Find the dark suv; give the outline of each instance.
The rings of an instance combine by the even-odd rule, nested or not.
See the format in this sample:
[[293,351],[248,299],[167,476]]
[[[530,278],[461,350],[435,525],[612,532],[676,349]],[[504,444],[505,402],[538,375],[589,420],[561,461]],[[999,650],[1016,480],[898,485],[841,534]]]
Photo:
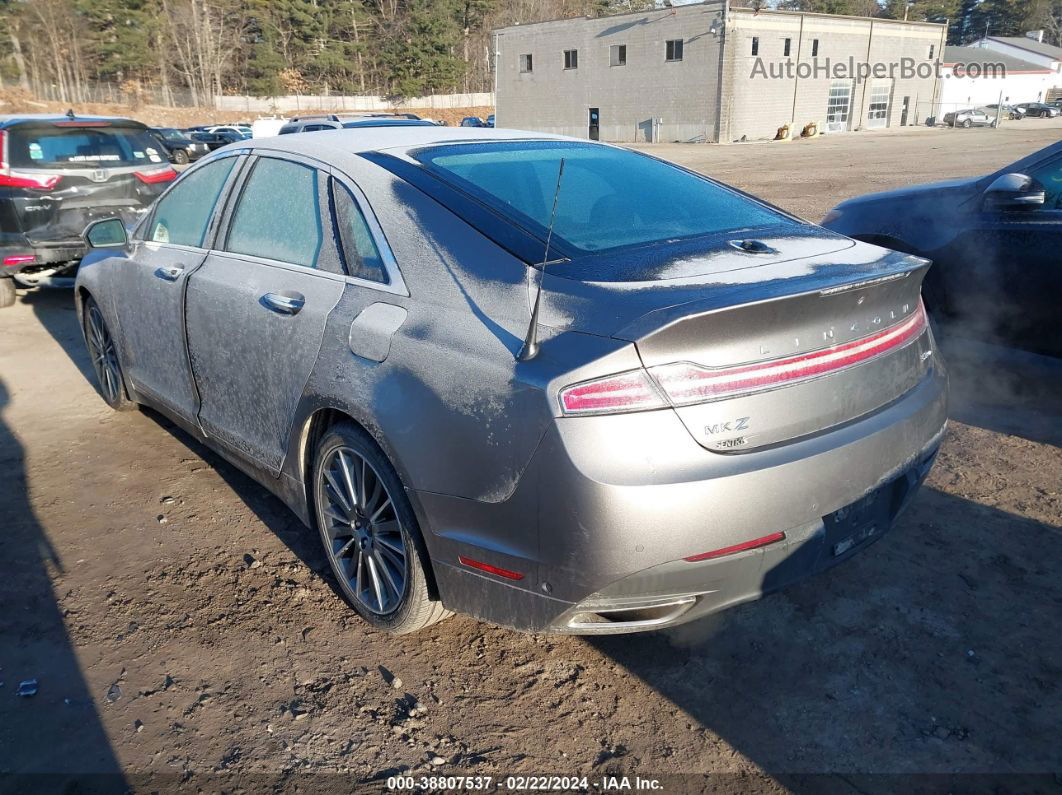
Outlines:
[[171,162],[176,164],[183,165],[193,162],[211,151],[206,143],[193,140],[174,128],[164,127],[157,127],[150,130],[152,134],[166,151]]
[[30,287],[56,277],[72,276],[85,249],[81,233],[90,222],[104,217],[118,217],[128,224],[138,218],[176,175],[164,150],[145,125],[128,119],[112,117],[79,117],[70,112],[65,115],[34,115],[0,116],[0,308],[15,303],[15,282]]

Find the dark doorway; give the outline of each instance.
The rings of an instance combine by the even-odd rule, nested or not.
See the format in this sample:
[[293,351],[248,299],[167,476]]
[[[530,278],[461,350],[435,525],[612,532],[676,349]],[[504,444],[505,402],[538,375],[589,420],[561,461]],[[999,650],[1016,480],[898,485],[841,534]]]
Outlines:
[[900,120],[900,126],[908,126],[908,117],[910,101],[910,96],[904,96],[902,103],[902,108]]
[[600,115],[599,108],[589,108],[589,119],[588,136],[590,140],[596,141],[600,140]]

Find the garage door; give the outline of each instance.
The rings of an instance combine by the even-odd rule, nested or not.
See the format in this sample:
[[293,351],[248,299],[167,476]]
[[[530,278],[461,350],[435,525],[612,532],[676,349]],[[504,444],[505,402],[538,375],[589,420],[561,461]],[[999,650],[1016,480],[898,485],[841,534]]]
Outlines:
[[841,132],[848,131],[851,108],[853,85],[852,80],[839,80],[831,82],[828,98],[826,126],[828,132]]
[[878,128],[887,127],[892,87],[892,79],[878,79],[871,84],[870,91],[867,124],[867,128]]

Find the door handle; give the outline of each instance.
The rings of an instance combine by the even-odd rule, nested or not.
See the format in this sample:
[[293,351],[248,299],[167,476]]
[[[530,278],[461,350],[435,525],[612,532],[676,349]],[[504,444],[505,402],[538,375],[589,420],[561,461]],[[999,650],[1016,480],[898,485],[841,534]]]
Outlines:
[[293,292],[286,292],[284,293],[267,293],[261,297],[261,303],[267,308],[273,311],[283,314],[295,315],[302,309],[305,303],[305,298],[301,293]]
[[184,270],[184,266],[179,265],[175,266],[157,268],[154,273],[157,277],[167,281],[175,281],[180,277]]

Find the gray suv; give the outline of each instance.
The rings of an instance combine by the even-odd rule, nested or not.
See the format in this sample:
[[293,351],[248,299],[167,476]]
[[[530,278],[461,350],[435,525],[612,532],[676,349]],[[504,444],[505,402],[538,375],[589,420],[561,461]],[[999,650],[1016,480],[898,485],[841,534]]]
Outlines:
[[358,613],[377,628],[409,633],[456,611],[524,630],[576,633],[630,632],[673,625],[754,598],[850,558],[884,535],[925,478],[945,429],[946,379],[918,293],[929,262],[831,233],[701,175],[620,147],[520,131],[411,127],[251,140],[218,151],[184,173],[128,236],[120,222],[100,221],[86,232],[93,249],[79,272],[76,300],[102,396],[116,410],[139,404],[155,407],[273,491],[319,536],[337,583]]

